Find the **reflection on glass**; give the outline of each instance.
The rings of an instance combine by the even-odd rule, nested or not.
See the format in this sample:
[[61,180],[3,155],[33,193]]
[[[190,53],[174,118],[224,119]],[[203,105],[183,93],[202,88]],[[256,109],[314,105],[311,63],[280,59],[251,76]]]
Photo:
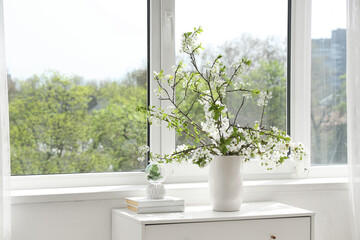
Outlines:
[[146,43],[147,26],[146,11],[146,0],[127,1],[103,0],[52,0],[4,0],[6,38],[6,56],[9,88],[11,155],[11,167],[12,175],[130,171],[144,169],[144,164],[137,161],[136,151],[138,146],[146,144],[147,124],[143,116],[135,111],[137,105],[146,105],[147,94]]
[[316,165],[339,164],[347,163],[347,150],[346,143],[347,139],[346,108],[346,45],[345,12],[346,2],[337,0],[326,2],[328,8],[320,8],[319,5],[325,1],[320,0],[313,0],[312,24],[313,28],[312,37],[312,62],[311,75],[312,79],[311,92],[311,124],[311,139],[312,143],[311,150],[312,164]]
[[[177,61],[184,60],[187,66],[192,65],[186,60],[184,55],[179,54],[182,33],[192,31],[194,27],[202,26],[204,31],[199,39],[205,49],[206,54],[199,56],[199,61],[203,63],[215,58],[220,52],[223,56],[222,60],[227,67],[240,58],[245,57],[251,60],[253,64],[248,74],[243,76],[244,81],[249,82],[258,89],[268,89],[272,91],[273,97],[267,107],[264,122],[265,126],[274,126],[286,131],[286,68],[287,54],[286,50],[287,28],[287,0],[278,0],[274,1],[260,0],[251,1],[239,0],[225,0],[221,2],[212,0],[206,2],[206,8],[204,8],[204,1],[196,0],[182,0],[176,2],[176,37]],[[237,122],[243,125],[250,124],[261,119],[261,109],[256,107],[256,102],[249,99],[242,108],[242,115],[237,118]],[[235,94],[230,94],[227,100],[230,114],[234,117],[242,100],[242,96]],[[203,116],[202,106],[196,103],[191,110],[192,118],[200,121]],[[176,143],[180,144],[192,141],[182,136],[177,136]],[[188,106],[192,105],[192,96],[188,96]],[[183,91],[180,87],[175,91]]]

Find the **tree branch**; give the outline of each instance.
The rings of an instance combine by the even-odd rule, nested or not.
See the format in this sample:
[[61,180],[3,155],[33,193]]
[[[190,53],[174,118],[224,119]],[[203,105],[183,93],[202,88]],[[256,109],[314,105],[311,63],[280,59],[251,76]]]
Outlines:
[[260,124],[260,129],[262,127],[264,114],[265,112],[266,105],[264,105],[262,111],[261,119]]
[[237,118],[239,114],[239,113],[243,106],[245,101],[245,97],[243,95],[242,100],[242,102],[238,110],[234,119],[233,125],[237,124],[236,123]]

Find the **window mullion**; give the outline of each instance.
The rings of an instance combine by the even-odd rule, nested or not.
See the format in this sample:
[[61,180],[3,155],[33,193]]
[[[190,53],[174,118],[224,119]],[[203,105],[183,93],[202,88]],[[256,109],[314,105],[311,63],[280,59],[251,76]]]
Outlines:
[[[169,74],[173,74],[173,70],[172,67],[176,64],[175,55],[175,0],[161,0],[161,44],[160,48],[161,54],[160,56],[161,68],[164,72],[164,75]],[[167,128],[167,123],[162,122],[161,127],[161,153],[164,154],[169,153],[174,150],[175,146],[175,131]],[[169,109],[168,107],[172,104],[168,101],[162,101],[161,106],[165,111],[169,113]],[[167,85],[167,90],[170,95],[173,94],[173,90]]]
[[[159,72],[161,68],[161,63],[160,59],[161,53],[161,19],[160,15],[161,9],[161,0],[147,0],[151,2],[150,3],[150,19],[149,17],[150,25],[149,29],[150,39],[149,47],[150,49],[150,59],[149,80],[148,78],[149,87],[150,105],[158,107],[162,106],[161,105],[160,100],[155,96],[154,91],[157,87],[155,82],[153,80],[153,72],[155,71]],[[151,125],[150,128],[150,151],[161,154],[161,144],[159,144],[161,141],[161,126]]]
[[[9,126],[9,116],[8,93],[7,70],[5,60],[5,38],[4,21],[3,6],[3,2],[4,1],[0,0],[0,171],[3,171],[0,175],[2,179],[7,179],[8,176],[10,176],[10,150],[9,152],[10,147]],[[7,189],[7,181],[1,183],[0,189]]]
[[[153,91],[158,88],[157,83],[153,79],[153,72],[163,70],[165,74],[172,74],[172,66],[175,65],[175,38],[174,34],[175,14],[175,0],[167,1],[159,0],[150,1],[150,67],[149,71],[150,97],[150,105],[161,107],[167,112],[170,102],[158,100]],[[167,129],[167,124],[163,122],[160,126],[151,125],[150,130],[150,148],[152,152],[161,153],[161,154],[168,153],[174,149],[175,145],[175,131]],[[167,89],[170,94],[172,94],[172,89]]]
[[[291,97],[290,101],[291,109],[290,123],[291,127],[290,132],[294,141],[303,143],[308,149],[310,152],[311,126],[311,0],[304,0],[302,1],[292,1],[291,28],[291,86],[290,93]],[[303,168],[309,169],[310,163],[310,155],[307,160],[302,162],[299,170]],[[304,173],[304,170],[299,172]]]

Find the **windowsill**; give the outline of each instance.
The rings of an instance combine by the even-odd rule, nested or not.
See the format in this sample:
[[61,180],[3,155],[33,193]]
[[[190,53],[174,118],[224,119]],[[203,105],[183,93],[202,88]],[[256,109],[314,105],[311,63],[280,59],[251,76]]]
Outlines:
[[[57,202],[89,201],[98,200],[108,200],[121,199],[130,196],[140,196],[145,194],[146,185],[125,185],[121,186],[107,186],[85,187],[62,188],[44,189],[16,190],[11,191],[12,204],[48,203]],[[317,178],[295,179],[267,180],[249,180],[244,182],[245,192],[259,192],[263,193],[270,192],[287,192],[310,191],[315,191],[344,190],[348,189],[348,178],[343,177],[341,178]],[[176,191],[187,192],[196,191],[200,189],[207,190],[208,186],[208,182],[202,182],[198,183],[166,184],[164,185],[169,193]]]

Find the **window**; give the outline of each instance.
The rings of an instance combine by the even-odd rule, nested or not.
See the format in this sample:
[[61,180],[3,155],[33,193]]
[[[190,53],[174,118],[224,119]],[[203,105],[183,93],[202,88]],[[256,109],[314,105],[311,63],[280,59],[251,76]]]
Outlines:
[[[325,165],[342,164],[347,163],[347,151],[346,94],[346,2],[338,0],[328,1],[312,0],[312,22],[311,69],[311,140],[312,142],[311,147],[312,165]],[[326,3],[326,8],[323,7]]]
[[4,0],[6,58],[8,74],[11,152],[11,171],[13,175],[135,171],[144,168],[144,164],[137,161],[136,148],[147,143],[147,123],[145,117],[135,111],[136,106],[147,104],[147,0],[128,1],[100,0],[87,1],[79,0]]
[[[151,105],[163,106],[152,94],[155,85],[146,78],[148,72],[164,70],[170,73],[172,67],[182,56],[178,53],[180,34],[200,25],[205,29],[201,40],[214,56],[220,50],[226,52],[228,60],[246,55],[254,61],[253,69],[245,78],[262,88],[272,88],[274,96],[267,112],[266,124],[275,125],[285,130],[290,122],[291,129],[287,129],[295,140],[303,143],[310,148],[312,142],[312,164],[329,164],[345,162],[344,144],[334,153],[335,140],[347,131],[344,125],[345,114],[342,110],[344,99],[343,90],[344,74],[326,70],[329,63],[339,69],[343,68],[343,46],[337,42],[344,34],[345,22],[337,24],[335,17],[328,21],[324,9],[315,7],[329,3],[313,0],[313,19],[311,23],[311,1],[264,0],[248,1],[227,0],[221,3],[214,1],[206,1],[206,12],[202,0],[141,0],[122,2],[109,0],[77,1],[5,0],[6,53],[8,74],[11,126],[12,170],[14,175],[64,173],[138,171],[144,168],[136,159],[136,148],[149,138],[152,151],[163,153],[168,152],[184,141],[164,126],[152,126],[148,136],[146,120],[132,111],[137,104],[147,104],[147,86]],[[206,178],[182,178],[189,174],[200,176],[198,168],[194,166],[194,171],[180,170],[177,166],[175,181],[200,181]],[[125,176],[127,185],[138,181],[134,178],[142,174],[116,173],[108,175]],[[327,114],[328,123],[312,124],[311,115],[318,121],[321,110]],[[247,110],[248,114],[239,121],[252,122],[260,113]],[[321,147],[314,139],[316,130],[321,130]],[[288,36],[291,32],[291,58],[288,59]],[[331,30],[335,30],[333,44],[326,50],[326,43],[332,41]],[[235,102],[239,100],[235,96],[228,101]],[[327,82],[322,89],[315,86]],[[255,173],[267,172],[253,168]],[[293,168],[287,168],[285,173],[293,172]],[[149,71],[147,67],[147,56],[150,60]],[[342,9],[334,4],[336,11]],[[321,60],[317,66],[316,58]],[[146,20],[147,11],[151,12]],[[309,33],[312,25],[313,34]],[[314,15],[323,16],[317,19]]]

